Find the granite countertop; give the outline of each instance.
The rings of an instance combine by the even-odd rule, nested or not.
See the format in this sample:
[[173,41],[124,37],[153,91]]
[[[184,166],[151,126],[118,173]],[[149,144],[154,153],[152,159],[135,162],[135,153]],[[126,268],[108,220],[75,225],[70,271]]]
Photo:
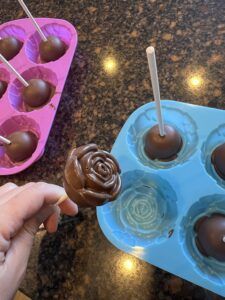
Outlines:
[[[79,36],[78,48],[72,65],[54,125],[52,129],[45,153],[41,160],[24,172],[18,175],[0,178],[0,184],[10,181],[20,184],[30,181],[42,180],[62,185],[62,174],[68,150],[73,146],[80,145],[94,141],[106,150],[110,150],[121,128],[129,115],[141,105],[153,99],[145,51],[146,46],[152,45],[156,47],[162,99],[173,99],[186,102],[225,109],[224,58],[225,34],[225,0],[203,0],[126,0],[79,1],[71,0],[50,0],[46,1],[30,0],[29,6],[35,17],[53,17],[66,19],[76,26]],[[26,277],[20,288],[34,299],[124,300],[175,299],[216,299],[216,295],[211,295],[201,288],[184,281],[135,258],[121,252],[111,245],[103,235],[98,225],[95,210],[83,209],[74,219],[64,218],[57,234],[49,235],[44,231],[38,233]],[[6,0],[1,6],[0,13],[1,23],[25,16],[16,1]]]

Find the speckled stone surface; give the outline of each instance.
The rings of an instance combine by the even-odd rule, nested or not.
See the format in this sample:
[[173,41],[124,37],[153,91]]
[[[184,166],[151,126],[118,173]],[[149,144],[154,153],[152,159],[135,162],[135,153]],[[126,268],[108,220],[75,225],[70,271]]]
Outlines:
[[[94,141],[106,150],[110,149],[122,126],[127,118],[136,108],[152,99],[148,68],[146,60],[145,48],[151,44],[156,47],[162,98],[176,100],[225,109],[224,57],[225,35],[225,0],[148,0],[130,1],[105,0],[99,1],[79,0],[49,0],[45,1],[31,0],[28,5],[36,17],[56,17],[66,19],[75,25],[79,34],[78,48],[73,62],[53,128],[43,158],[28,170],[18,175],[0,178],[0,184],[11,181],[21,184],[30,181],[41,180],[61,184],[63,168],[69,148]],[[39,234],[26,278],[22,286],[23,290],[34,299],[107,300],[192,299],[218,299],[213,295],[207,294],[204,290],[127,255],[114,248],[106,239],[99,228],[94,210],[87,209],[81,211],[78,217],[72,220],[66,219],[56,235]],[[1,5],[0,16],[2,23],[16,18],[25,17],[16,1],[7,0]]]

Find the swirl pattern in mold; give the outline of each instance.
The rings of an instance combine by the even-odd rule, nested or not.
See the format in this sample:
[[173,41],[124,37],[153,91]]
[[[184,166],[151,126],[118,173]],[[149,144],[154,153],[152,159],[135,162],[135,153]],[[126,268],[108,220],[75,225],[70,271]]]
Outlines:
[[177,165],[185,162],[193,155],[196,150],[197,145],[198,141],[197,126],[192,118],[186,113],[178,109],[173,108],[163,105],[164,115],[164,119],[166,124],[171,125],[179,132],[181,136],[183,141],[183,145],[181,150],[178,154],[176,159],[168,162],[156,160],[149,159],[145,152],[144,148],[144,144],[145,136],[149,129],[154,126],[157,122],[156,112],[154,107],[149,108],[143,113],[138,116],[128,130],[127,141],[130,150],[135,157],[143,164],[150,167],[158,169],[163,169],[173,167]]
[[[104,206],[102,211],[110,227],[114,229],[117,233],[120,231],[127,234],[127,242],[134,247],[133,240],[135,240],[135,244],[145,247],[153,243],[158,243],[163,241],[168,237],[168,233],[175,225],[177,214],[177,199],[175,193],[168,183],[159,176],[140,171],[135,170],[122,174],[122,190],[117,200]],[[132,239],[128,238],[130,235]]]
[[181,223],[181,228],[179,238],[181,244],[185,255],[192,264],[196,272],[200,273],[200,275],[208,280],[212,281],[217,284],[224,285],[225,283],[225,262],[221,262],[211,257],[207,257],[202,255],[197,248],[195,239],[196,233],[194,230],[194,226],[199,219],[204,216],[209,216],[215,213],[220,213],[225,214],[225,195],[215,194],[201,198],[198,202],[194,203],[190,209],[187,214],[183,219]]

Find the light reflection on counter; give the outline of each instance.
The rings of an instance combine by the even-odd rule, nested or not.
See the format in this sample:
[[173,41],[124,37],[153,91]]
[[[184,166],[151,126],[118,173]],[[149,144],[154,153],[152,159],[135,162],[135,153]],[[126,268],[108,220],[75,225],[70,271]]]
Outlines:
[[102,63],[103,67],[104,70],[106,74],[110,76],[114,76],[118,71],[118,62],[116,58],[114,56],[110,55],[104,58]]
[[197,75],[193,74],[195,75],[191,75],[188,79],[188,84],[190,89],[199,89],[203,84],[203,79],[201,75],[195,74]]
[[201,67],[193,67],[189,66],[184,72],[184,77],[185,85],[186,89],[190,91],[192,93],[198,95],[202,94],[201,95],[205,93],[207,88],[208,80],[205,68],[200,66]]
[[138,259],[130,255],[123,253],[122,253],[118,260],[117,265],[117,273],[120,273],[117,275],[122,275],[126,277],[129,275],[131,276],[135,276],[138,272],[139,267],[138,266]]

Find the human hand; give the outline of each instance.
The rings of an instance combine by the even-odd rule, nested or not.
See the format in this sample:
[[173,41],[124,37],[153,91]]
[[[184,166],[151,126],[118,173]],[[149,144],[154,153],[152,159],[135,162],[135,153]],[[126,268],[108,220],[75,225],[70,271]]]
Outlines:
[[12,183],[8,183],[0,188],[0,300],[11,300],[18,288],[25,274],[29,257],[33,243],[34,237],[40,225],[44,223],[46,230],[51,233],[56,232],[59,220],[60,212],[72,216],[78,213],[77,205],[69,199],[60,204],[60,208],[56,203],[65,193],[64,189],[58,186],[41,182],[39,183],[29,183],[20,187]]

